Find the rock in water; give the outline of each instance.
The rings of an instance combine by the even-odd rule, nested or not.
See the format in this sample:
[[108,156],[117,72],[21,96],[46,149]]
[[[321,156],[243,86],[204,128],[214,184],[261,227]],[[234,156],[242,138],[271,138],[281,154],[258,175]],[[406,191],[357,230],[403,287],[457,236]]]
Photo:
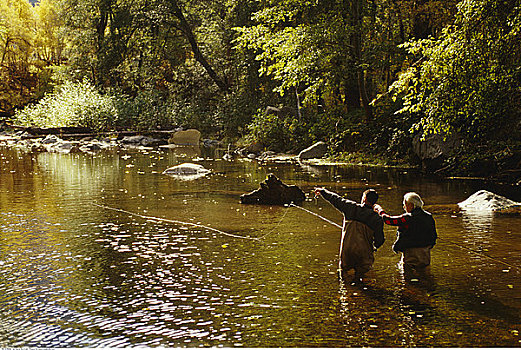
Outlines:
[[481,211],[504,212],[509,212],[521,208],[521,203],[513,201],[507,198],[485,190],[480,190],[472,195],[463,202],[458,203],[458,205],[461,209],[473,211]]
[[241,195],[240,200],[242,204],[257,204],[280,205],[295,203],[299,203],[305,200],[305,194],[297,185],[286,185],[273,174],[269,174],[265,181],[260,183],[260,188],[252,192]]
[[171,167],[165,170],[163,174],[171,176],[177,178],[185,180],[193,180],[204,176],[211,172],[211,171],[205,168],[201,165],[192,163],[184,163],[179,165]]

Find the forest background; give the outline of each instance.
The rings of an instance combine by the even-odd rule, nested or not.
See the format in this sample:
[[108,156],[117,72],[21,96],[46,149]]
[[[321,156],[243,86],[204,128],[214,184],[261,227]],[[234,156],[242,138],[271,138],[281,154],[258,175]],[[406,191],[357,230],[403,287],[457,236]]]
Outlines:
[[431,169],[452,175],[506,176],[521,180],[521,148],[519,127],[521,118],[521,0],[513,0],[195,0],[43,0],[31,3],[26,0],[0,0],[0,121],[41,127],[82,126],[96,130],[168,130],[175,127],[198,128],[205,136],[242,144],[258,143],[263,149],[281,152],[296,152],[319,140],[328,142],[331,155],[339,159],[388,164],[421,164],[413,150],[413,141],[435,134],[457,141],[447,155]]

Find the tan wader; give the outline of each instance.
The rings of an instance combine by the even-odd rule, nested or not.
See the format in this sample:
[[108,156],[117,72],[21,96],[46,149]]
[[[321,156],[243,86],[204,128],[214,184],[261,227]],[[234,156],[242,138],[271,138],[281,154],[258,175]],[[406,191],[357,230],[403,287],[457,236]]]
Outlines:
[[431,247],[412,248],[404,249],[403,254],[403,263],[415,268],[423,268],[430,265],[430,258],[431,260],[430,253]]
[[339,265],[343,273],[344,272],[354,268],[356,277],[361,277],[370,270],[374,261],[373,247],[374,231],[370,229],[367,225],[358,221],[353,221],[344,223],[344,229],[342,235],[340,250],[340,260]]

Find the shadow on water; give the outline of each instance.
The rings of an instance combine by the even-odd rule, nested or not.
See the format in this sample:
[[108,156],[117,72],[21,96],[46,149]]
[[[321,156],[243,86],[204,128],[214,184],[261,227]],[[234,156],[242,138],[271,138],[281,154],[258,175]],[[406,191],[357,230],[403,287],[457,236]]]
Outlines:
[[450,323],[451,319],[457,318],[460,313],[466,316],[470,313],[475,313],[485,317],[507,322],[513,324],[521,323],[521,316],[518,310],[491,296],[483,295],[478,296],[474,293],[465,289],[456,289],[436,282],[436,278],[429,268],[422,271],[415,271],[399,266],[400,274],[396,286],[385,288],[379,285],[375,279],[370,279],[361,283],[354,284],[348,279],[339,278],[341,286],[340,290],[342,294],[356,292],[362,294],[384,309],[389,306],[396,312],[401,313],[404,317],[413,315],[412,320],[419,324],[424,324],[432,322]]

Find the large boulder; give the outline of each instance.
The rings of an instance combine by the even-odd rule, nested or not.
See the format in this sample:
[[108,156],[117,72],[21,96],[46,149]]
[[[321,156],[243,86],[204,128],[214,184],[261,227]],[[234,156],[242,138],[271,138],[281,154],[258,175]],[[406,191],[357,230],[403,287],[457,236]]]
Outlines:
[[280,205],[295,203],[300,203],[306,199],[305,194],[297,185],[287,185],[285,184],[273,174],[269,174],[265,181],[260,183],[260,188],[249,193],[241,195],[240,200],[242,204],[257,204]]
[[423,141],[420,134],[417,134],[412,141],[412,148],[414,153],[421,161],[422,165],[425,170],[436,170],[440,168],[444,160],[448,158],[452,153],[460,147],[462,143],[458,135],[453,134],[449,135],[441,134],[436,134],[428,135]]
[[168,141],[169,144],[182,145],[190,145],[195,146],[199,145],[201,134],[199,130],[193,129],[189,129],[187,130],[177,131],[173,133],[171,137]]
[[171,176],[178,179],[187,180],[194,180],[205,176],[212,171],[207,169],[202,166],[203,165],[191,163],[182,163],[182,164],[171,167],[165,170],[163,174]]
[[321,141],[320,141],[305,149],[300,152],[298,158],[301,160],[306,159],[321,158],[325,156],[328,150],[328,148],[327,144]]
[[480,190],[469,197],[464,201],[457,204],[462,209],[468,211],[485,211],[501,213],[515,213],[521,211],[521,203],[513,201],[507,198],[491,192],[484,190]]

